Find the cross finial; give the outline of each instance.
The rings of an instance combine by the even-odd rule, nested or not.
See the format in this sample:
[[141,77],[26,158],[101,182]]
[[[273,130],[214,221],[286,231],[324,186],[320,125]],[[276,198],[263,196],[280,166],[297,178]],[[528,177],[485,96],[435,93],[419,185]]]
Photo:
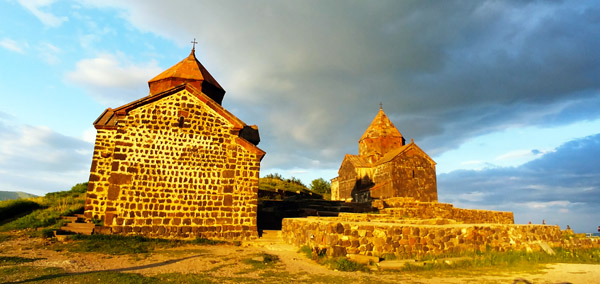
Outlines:
[[195,50],[195,44],[199,43],[197,42],[196,41],[195,37],[191,43],[193,43],[193,47],[192,50]]
[[380,105],[380,109],[382,109],[382,105],[383,105],[381,101],[379,104]]

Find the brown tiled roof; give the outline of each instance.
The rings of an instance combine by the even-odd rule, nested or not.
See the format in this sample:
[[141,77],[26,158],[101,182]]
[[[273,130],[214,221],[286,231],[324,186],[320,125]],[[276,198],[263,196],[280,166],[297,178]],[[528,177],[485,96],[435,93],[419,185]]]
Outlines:
[[193,48],[189,56],[173,66],[169,68],[147,82],[150,89],[150,95],[161,92],[183,83],[189,83],[212,98],[220,104],[225,93],[225,91],[212,75],[208,71],[196,58],[194,49]]
[[393,150],[387,153],[376,162],[376,164],[382,164],[390,161],[394,158],[402,153],[406,150],[407,150],[410,144],[408,144]]
[[384,112],[381,107],[376,116],[371,123],[359,140],[360,141],[366,138],[393,137],[402,137],[402,135],[392,123]]
[[376,164],[378,165],[389,162],[390,161],[396,157],[403,154],[403,153],[412,148],[413,148],[422,153],[422,156],[429,160],[435,165],[435,161],[413,142],[411,140],[411,143],[405,145],[399,148],[389,152],[382,157]]
[[368,168],[373,166],[368,162],[369,161],[365,158],[360,156],[347,154],[346,153],[345,160],[347,160],[354,165],[355,168]]

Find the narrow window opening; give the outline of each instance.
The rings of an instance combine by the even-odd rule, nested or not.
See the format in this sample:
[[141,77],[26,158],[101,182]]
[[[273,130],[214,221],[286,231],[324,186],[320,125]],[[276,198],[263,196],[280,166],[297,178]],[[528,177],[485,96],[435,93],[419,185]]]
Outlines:
[[180,116],[179,119],[179,127],[181,128],[183,127],[185,118],[182,116]]
[[415,172],[416,171],[412,170],[412,178],[415,178]]

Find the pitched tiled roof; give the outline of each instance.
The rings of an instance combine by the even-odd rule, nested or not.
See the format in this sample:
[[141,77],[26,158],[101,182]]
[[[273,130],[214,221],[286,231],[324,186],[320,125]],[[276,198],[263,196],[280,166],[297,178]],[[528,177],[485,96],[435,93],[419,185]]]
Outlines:
[[371,123],[359,140],[360,141],[367,138],[394,137],[402,138],[402,135],[392,123],[384,112],[381,107],[376,116]]
[[389,162],[390,161],[396,157],[400,155],[402,155],[408,150],[412,148],[417,150],[418,152],[422,153],[422,156],[429,160],[435,165],[435,161],[413,142],[411,141],[412,142],[401,147],[389,152],[385,155],[378,161],[375,163],[378,165]]
[[365,158],[360,156],[347,154],[345,157],[345,160],[347,160],[354,165],[355,168],[368,168],[373,166],[368,162],[369,161]]
[[220,104],[225,93],[225,91],[208,71],[196,58],[194,48],[188,57],[151,79],[148,83],[150,90],[150,94],[156,94],[181,84],[184,83],[189,83],[206,94]]

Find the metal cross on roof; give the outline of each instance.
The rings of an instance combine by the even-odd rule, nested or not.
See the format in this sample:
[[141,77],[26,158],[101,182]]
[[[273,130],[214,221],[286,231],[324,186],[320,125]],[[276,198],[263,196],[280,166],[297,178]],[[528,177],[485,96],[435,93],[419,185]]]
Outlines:
[[191,43],[193,43],[193,50],[195,50],[195,44],[199,43],[197,42],[196,41],[195,37]]
[[380,109],[382,109],[382,102],[380,102],[380,103],[379,106],[380,104]]

